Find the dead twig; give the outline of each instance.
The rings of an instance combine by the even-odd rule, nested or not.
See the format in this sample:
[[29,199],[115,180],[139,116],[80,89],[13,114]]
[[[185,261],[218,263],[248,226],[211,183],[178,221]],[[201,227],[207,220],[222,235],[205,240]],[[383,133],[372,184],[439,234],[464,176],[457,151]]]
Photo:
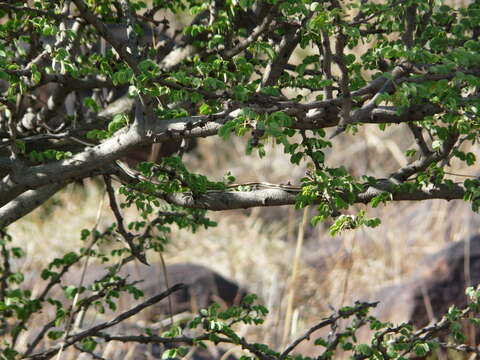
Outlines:
[[[76,344],[87,337],[96,336],[101,331],[111,327],[135,315],[145,309],[157,303],[171,294],[184,288],[185,284],[177,284],[158,295],[154,296],[129,310],[122,313],[112,320],[104,322],[82,332],[70,336],[63,345],[63,349]],[[42,360],[50,359],[60,351],[60,345],[58,345],[53,348],[27,357],[27,359]]]
[[146,265],[149,265],[146,259],[145,255],[142,251],[141,245],[137,246],[134,243],[135,235],[127,231],[124,225],[123,218],[118,205],[116,199],[110,176],[104,175],[104,180],[110,203],[110,206],[115,217],[117,221],[117,227],[118,231],[122,237],[127,243],[133,255],[141,262]]

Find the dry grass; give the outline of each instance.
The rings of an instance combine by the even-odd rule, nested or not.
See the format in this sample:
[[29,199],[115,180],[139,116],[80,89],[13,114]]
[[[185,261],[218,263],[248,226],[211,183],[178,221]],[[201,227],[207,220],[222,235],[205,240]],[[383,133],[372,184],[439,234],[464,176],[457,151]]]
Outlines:
[[[440,249],[447,243],[458,240],[475,232],[479,225],[478,216],[471,212],[468,205],[460,202],[429,201],[420,203],[398,203],[367,210],[369,215],[382,218],[382,225],[376,229],[364,229],[345,233],[337,238],[330,238],[324,225],[315,229],[307,228],[295,291],[290,337],[298,335],[330,311],[331,306],[338,308],[343,303],[374,293],[382,287],[403,281],[416,269],[424,256]],[[294,254],[296,233],[301,219],[300,212],[283,207],[270,209],[256,209],[215,213],[210,216],[219,223],[218,227],[193,234],[177,230],[172,231],[170,244],[165,255],[167,263],[188,261],[205,265],[238,282],[260,296],[271,312],[263,329],[241,329],[257,339],[278,347],[281,342],[289,281]],[[38,269],[56,256],[84,245],[79,239],[79,231],[94,225],[97,209],[103,196],[102,187],[90,182],[84,189],[69,187],[44,206],[10,227],[16,246],[23,246],[27,252],[27,261],[18,265],[22,271]],[[280,148],[270,147],[267,158],[254,160],[244,155],[244,141],[234,138],[227,142],[211,139],[202,141],[198,150],[199,155],[190,154],[186,160],[192,170],[205,173],[218,179],[230,169],[239,181],[297,182],[303,174],[303,167],[291,168]],[[385,164],[386,168],[394,169],[403,161],[400,155],[412,142],[396,128],[383,132],[371,128],[360,132],[356,142],[344,147],[345,151],[329,154],[328,160],[331,164],[342,163],[354,173],[386,174],[377,164]],[[101,222],[108,224],[113,220],[106,203]],[[455,173],[467,170],[454,168]],[[347,136],[337,140],[347,142]]]

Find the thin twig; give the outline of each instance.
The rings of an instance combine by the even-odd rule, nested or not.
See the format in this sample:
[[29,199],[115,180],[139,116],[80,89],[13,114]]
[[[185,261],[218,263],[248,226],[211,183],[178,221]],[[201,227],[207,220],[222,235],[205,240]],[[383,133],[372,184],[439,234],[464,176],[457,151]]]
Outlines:
[[[85,252],[86,258],[82,268],[82,270],[79,282],[77,288],[81,289],[84,283],[87,268],[90,257],[90,251],[98,240],[99,238],[95,235],[96,233],[101,216],[105,198],[103,193],[102,199],[97,210],[96,220],[91,232],[92,238],[90,243]],[[70,313],[67,320],[60,350],[57,355],[57,360],[59,360],[63,351],[63,345],[65,341],[68,337],[72,328],[74,314],[73,311],[77,305],[79,299],[80,291],[77,291],[68,312]]]
[[146,259],[145,255],[142,251],[141,245],[137,247],[134,243],[135,236],[131,233],[126,230],[124,226],[123,219],[118,205],[116,200],[115,195],[110,176],[104,174],[104,180],[110,203],[111,208],[117,221],[117,225],[118,231],[123,238],[127,243],[133,255],[141,262],[146,265],[149,265]]
[[[161,260],[161,264],[165,282],[165,284],[169,289],[170,285],[167,269],[165,260],[163,255],[162,252],[158,252]],[[169,295],[168,300],[168,305],[171,324],[173,327],[174,321],[173,306],[172,299]]]
[[81,347],[77,344],[74,344],[73,347],[79,351],[85,353],[89,355],[94,359],[101,360],[108,360],[96,354],[92,351],[87,350]]
[[309,340],[311,335],[316,331],[324,327],[331,325],[336,322],[340,319],[344,317],[348,317],[369,308],[376,307],[379,302],[361,302],[363,303],[358,303],[353,307],[349,309],[345,310],[341,310],[327,318],[322,320],[321,322],[311,328],[303,335],[295,340],[283,351],[279,357],[280,360],[285,359],[299,344],[305,340]]
[[[176,284],[160,294],[152,297],[144,302],[121,314],[112,320],[104,322],[82,332],[70,336],[64,344],[64,349],[88,337],[97,335],[101,331],[111,327],[135,315],[148,307],[152,306],[176,291],[183,289],[186,286],[183,284]],[[27,359],[42,360],[49,359],[60,351],[60,346],[56,345],[54,348],[26,357]]]

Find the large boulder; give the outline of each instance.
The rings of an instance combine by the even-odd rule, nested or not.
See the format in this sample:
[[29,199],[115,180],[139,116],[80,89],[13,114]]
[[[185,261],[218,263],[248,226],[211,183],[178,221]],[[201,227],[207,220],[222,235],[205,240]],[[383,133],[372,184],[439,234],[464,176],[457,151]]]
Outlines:
[[[167,265],[165,274],[161,265],[153,263],[149,266],[138,263],[125,265],[120,274],[128,277],[127,282],[141,281],[135,286],[144,292],[144,299],[157,295],[164,291],[170,286],[180,283],[186,285],[183,289],[172,294],[170,298],[172,307],[172,314],[178,314],[184,312],[198,313],[200,309],[205,308],[214,303],[218,303],[224,307],[238,304],[246,293],[239,285],[216,272],[204,266],[191,263],[183,263]],[[169,301],[166,299],[145,310],[143,318],[150,320],[156,319],[169,313]],[[108,272],[101,265],[93,264],[88,267],[83,285],[86,286],[101,278]],[[63,285],[71,284],[78,286],[80,273],[79,269],[74,269],[67,274]],[[130,304],[124,302],[131,302],[131,296],[122,297],[120,307],[126,309]]]
[[[168,282],[170,286],[174,284],[181,283],[185,284],[185,288],[172,294],[172,312],[176,314],[187,311],[197,313],[199,309],[205,308],[214,303],[218,303],[224,307],[228,307],[233,305],[237,305],[246,294],[245,290],[241,289],[235,282],[224,277],[218,273],[204,266],[190,263],[181,263],[166,266]],[[157,266],[151,269],[147,266],[141,265],[136,269],[138,278],[144,279],[144,283],[139,286],[144,292],[146,297],[152,296],[166,290],[165,277],[161,268]],[[164,301],[163,305],[167,305]],[[162,307],[166,310],[166,306]]]
[[[118,301],[118,307],[115,313],[108,311],[103,315],[96,313],[87,314],[80,328],[86,329],[97,323],[103,322],[114,317],[146,299],[164,292],[168,287],[165,280],[167,277],[169,286],[180,283],[186,285],[183,289],[172,294],[169,301],[165,299],[154,305],[144,310],[136,316],[106,330],[113,335],[137,335],[144,334],[144,328],[148,327],[160,334],[170,325],[170,301],[172,314],[189,313],[197,313],[200,309],[205,308],[214,303],[219,303],[222,307],[226,307],[238,304],[246,293],[239,285],[207,267],[190,263],[166,265],[166,276],[160,264],[152,264],[148,266],[141,264],[127,264],[121,271],[121,275],[128,275],[127,282],[141,281],[135,285],[144,292],[144,297],[135,301],[129,294],[122,295]],[[95,352],[108,354],[108,358],[145,359],[160,358],[164,350],[163,346],[156,344],[141,344],[112,342],[108,344],[100,343]],[[82,286],[87,286],[107,274],[105,267],[98,264],[89,264]],[[221,358],[225,351],[221,349],[199,349],[192,352],[192,358],[198,360],[208,360]],[[72,268],[62,279],[63,286],[73,285],[78,287],[82,271],[78,268]],[[32,327],[26,332],[22,333],[19,343],[27,345],[35,338],[41,328]],[[52,295],[56,298],[63,301],[66,307],[71,304],[71,300],[65,300],[61,292],[55,290]],[[77,359],[74,348],[69,348],[65,355],[66,359]],[[41,316],[55,317],[53,307],[43,311]],[[25,285],[32,289],[33,276],[28,276]],[[35,352],[40,351],[46,347],[43,341],[37,347]],[[226,359],[233,360],[234,357],[226,355]],[[38,284],[40,289],[44,288],[43,284]],[[87,291],[82,297],[90,295]]]
[[[389,321],[395,324],[410,322],[417,328],[423,327],[434,321],[440,320],[443,315],[448,312],[449,306],[454,305],[461,308],[467,305],[466,287],[480,285],[480,235],[475,235],[468,239],[450,244],[438,252],[423,259],[417,268],[407,280],[400,284],[386,287],[373,294],[367,295],[361,300],[376,301],[380,302],[371,314],[382,321]],[[310,356],[318,356],[325,348],[314,346],[312,342],[304,342],[297,349],[297,353]],[[358,335],[359,342],[369,342],[373,333],[364,326]],[[330,329],[324,328],[314,333],[314,337],[327,336]],[[477,328],[476,337],[480,337],[480,332]],[[340,328],[346,325],[342,321]]]
[[467,298],[465,294],[465,288],[469,286],[477,286],[480,282],[480,235],[475,235],[469,239],[453,243],[433,255],[429,256],[425,259],[411,278],[402,284],[385,288],[374,295],[371,299],[380,301],[375,315],[382,320],[389,320],[395,322],[410,321],[417,327],[423,327],[433,320],[438,320],[448,311],[449,306],[465,307],[467,303]]

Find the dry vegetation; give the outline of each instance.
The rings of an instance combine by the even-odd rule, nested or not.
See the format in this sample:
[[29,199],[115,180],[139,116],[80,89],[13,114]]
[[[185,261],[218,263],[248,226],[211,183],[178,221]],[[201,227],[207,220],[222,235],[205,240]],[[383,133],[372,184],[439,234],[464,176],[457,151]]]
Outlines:
[[[193,234],[175,229],[165,255],[166,263],[191,262],[203,264],[238,282],[260,296],[271,312],[263,331],[248,330],[270,344],[281,345],[289,290],[294,286],[293,313],[291,319],[291,337],[299,334],[329,312],[331,306],[336,308],[355,299],[370,296],[383,287],[401,282],[412,274],[426,255],[437,251],[450,242],[456,241],[476,232],[480,221],[467,204],[456,202],[432,201],[419,203],[397,203],[368,210],[369,215],[381,217],[382,225],[378,228],[346,232],[335,238],[328,236],[328,224],[314,229],[307,225],[297,280],[293,285],[290,280],[297,236],[303,213],[287,207],[213,213],[211,217],[218,222],[218,227]],[[105,192],[99,183],[87,182],[85,187],[69,186],[46,205],[10,227],[16,245],[25,247],[27,258],[19,267],[28,273],[37,271],[55,257],[84,245],[79,239],[80,229],[94,226]],[[266,159],[244,156],[244,140],[239,138],[227,141],[210,139],[201,141],[198,150],[185,156],[190,169],[219,178],[229,170],[241,181],[297,182],[305,169],[292,168],[280,148],[271,145]],[[373,127],[361,130],[355,143],[345,143],[345,152],[329,154],[329,161],[343,164],[354,173],[373,173],[389,167],[390,162],[404,162],[402,152],[412,144],[400,127],[383,132]],[[105,201],[100,217],[100,228],[108,225],[113,219]],[[461,169],[450,169],[453,173],[464,174]],[[348,141],[340,137],[334,141]],[[316,210],[310,208],[310,216]],[[402,148],[396,147],[403,142]]]

